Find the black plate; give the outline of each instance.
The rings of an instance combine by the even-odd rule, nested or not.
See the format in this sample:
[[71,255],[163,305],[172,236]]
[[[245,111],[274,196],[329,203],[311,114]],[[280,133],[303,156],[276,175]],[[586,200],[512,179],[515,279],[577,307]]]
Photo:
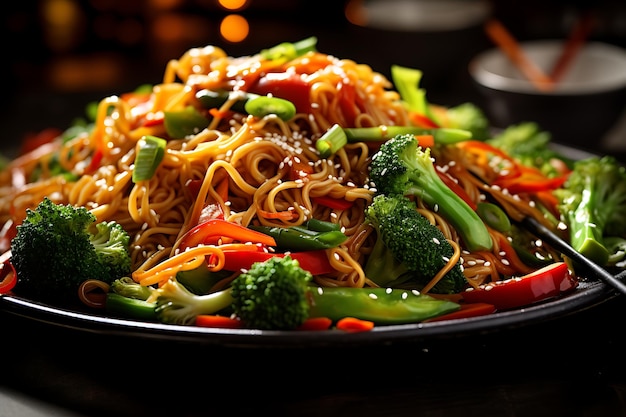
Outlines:
[[135,338],[149,338],[211,345],[249,347],[303,347],[378,344],[387,344],[404,341],[425,341],[455,338],[482,333],[495,332],[522,326],[527,326],[540,321],[552,320],[593,307],[614,298],[617,294],[609,287],[601,282],[583,280],[575,291],[569,294],[520,309],[496,313],[486,316],[427,323],[375,327],[371,332],[351,333],[335,330],[321,332],[309,331],[267,331],[244,329],[219,329],[172,325],[112,318],[59,308],[31,301],[18,296],[8,295],[0,296],[0,309],[13,314],[57,326],[102,334],[128,336]]
[[[385,326],[379,326],[368,332],[352,333],[336,330],[320,332],[310,331],[267,331],[244,329],[218,329],[135,321],[108,317],[50,306],[13,295],[0,295],[0,310],[19,316],[56,326],[99,334],[127,336],[140,339],[154,339],[207,345],[249,347],[292,347],[341,346],[375,344],[388,344],[406,341],[428,341],[450,339],[511,329],[559,318],[591,308],[612,299],[618,295],[612,288],[593,278],[580,280],[578,288],[569,294],[520,309],[500,312],[486,316],[427,323]],[[585,158],[589,153],[561,145],[553,145],[561,152],[575,159]],[[626,271],[617,275],[618,280],[626,278]]]

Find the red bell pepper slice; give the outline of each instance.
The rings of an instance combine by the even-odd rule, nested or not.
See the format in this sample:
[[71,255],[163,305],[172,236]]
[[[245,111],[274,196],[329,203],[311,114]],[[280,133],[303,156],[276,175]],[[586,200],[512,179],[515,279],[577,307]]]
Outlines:
[[[229,271],[249,270],[254,262],[263,262],[273,257],[283,257],[287,255],[283,253],[272,253],[259,250],[261,251],[224,251],[225,263],[223,269]],[[312,250],[310,251],[293,252],[289,253],[291,258],[297,260],[302,268],[308,271],[313,275],[320,275],[334,272],[335,270],[330,264],[325,250]]]
[[200,327],[217,328],[223,328],[236,329],[244,327],[240,319],[225,316],[215,315],[201,315],[203,314],[196,316],[195,325]]
[[345,118],[346,126],[355,126],[355,120],[364,107],[363,102],[356,92],[355,88],[352,84],[341,82],[338,89],[338,103]]
[[244,243],[252,242],[253,243],[260,243],[267,246],[276,246],[275,239],[269,235],[253,230],[241,225],[218,218],[212,218],[197,225],[188,231],[181,239],[179,247],[181,251],[202,244],[207,245],[214,244],[219,244],[219,241],[224,239]]
[[372,321],[365,320],[352,317],[345,317],[339,320],[338,320],[335,326],[337,330],[341,330],[346,332],[353,333],[371,331],[376,324]]
[[317,197],[311,197],[312,201],[316,203],[332,209],[339,210],[346,210],[350,208],[354,205],[354,201],[350,201],[343,199],[334,198],[327,196],[321,196]]
[[25,136],[23,140],[19,151],[19,155],[24,155],[36,149],[45,144],[52,142],[64,132],[56,128],[48,128],[35,133],[30,133]]
[[436,172],[441,179],[444,183],[449,188],[458,196],[465,201],[468,206],[473,210],[476,211],[477,207],[477,203],[471,199],[469,195],[451,176],[446,173],[439,170],[440,169],[435,169]]
[[299,74],[283,72],[269,72],[259,78],[255,84],[251,86],[249,92],[264,96],[270,94],[275,97],[285,99],[294,104],[298,113],[310,113],[311,109],[310,104],[310,86]]
[[511,309],[529,305],[539,301],[558,296],[572,290],[578,286],[578,280],[571,273],[566,263],[562,262],[556,262],[521,277],[484,284],[475,289],[469,289],[462,293],[463,300],[468,303],[488,303],[494,305],[496,309],[501,310]]
[[516,173],[510,175],[498,177],[493,184],[514,194],[525,192],[539,192],[549,190],[554,190],[562,186],[568,176],[565,175],[553,178],[547,177],[538,170],[534,168],[521,166],[518,165]]
[[429,128],[438,128],[441,126],[429,117],[425,115],[415,112],[409,112],[409,118],[413,124],[420,127]]
[[15,270],[12,264],[9,259],[5,259],[0,265],[0,294],[6,294],[10,292],[14,288],[17,283],[17,275]]
[[443,321],[455,319],[460,319],[476,317],[486,315],[493,314],[496,310],[495,306],[492,304],[480,302],[481,303],[460,303],[460,308],[459,310],[429,319],[428,319],[423,322],[428,322]]

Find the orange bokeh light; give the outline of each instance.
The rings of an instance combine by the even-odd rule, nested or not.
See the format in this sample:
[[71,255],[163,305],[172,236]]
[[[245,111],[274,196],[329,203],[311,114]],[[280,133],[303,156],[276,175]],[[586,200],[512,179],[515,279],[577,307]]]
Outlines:
[[238,10],[244,7],[248,2],[248,0],[219,0],[219,4],[224,8],[230,10]]
[[248,36],[249,32],[249,25],[247,20],[243,17],[239,15],[234,14],[230,14],[223,19],[220,25],[220,35],[226,40],[234,43],[243,41]]

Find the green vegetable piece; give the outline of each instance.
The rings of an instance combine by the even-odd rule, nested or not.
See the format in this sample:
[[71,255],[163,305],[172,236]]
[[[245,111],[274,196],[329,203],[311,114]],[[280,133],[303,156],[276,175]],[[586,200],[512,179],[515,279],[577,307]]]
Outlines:
[[445,110],[445,116],[447,121],[446,126],[450,128],[455,128],[469,131],[472,135],[472,138],[476,140],[485,140],[489,138],[491,125],[486,115],[483,110],[473,103],[467,102],[456,106],[450,107]]
[[135,184],[140,181],[150,180],[163,159],[167,142],[166,140],[155,136],[147,135],[141,138],[138,143],[138,151],[135,160],[132,176],[132,180]]
[[618,236],[623,237],[626,233],[626,221],[624,215],[626,211],[626,168],[620,164],[612,155],[611,156],[593,157],[576,161],[573,169],[563,187],[554,191],[559,201],[559,209],[569,228],[570,242],[575,249],[599,265],[604,266],[608,263],[611,255],[603,239],[609,236]]
[[180,111],[164,111],[164,123],[167,133],[171,138],[180,139],[190,135],[197,134],[208,126],[210,122],[207,118],[200,113],[197,109],[192,106],[187,106],[186,108]]
[[402,99],[407,105],[409,109],[418,112],[418,113],[428,115],[429,111],[429,106],[426,98],[426,94],[425,90],[418,87],[423,75],[422,71],[397,65],[391,65],[391,71],[392,79],[395,86]]
[[275,46],[261,51],[260,54],[264,59],[273,60],[289,61],[308,52],[316,50],[317,38],[315,37],[310,37],[294,43],[286,42],[281,43]]
[[327,221],[320,220],[315,218],[312,218],[304,222],[302,226],[309,230],[320,232],[336,231],[340,231],[341,227],[339,224]]
[[508,232],[511,228],[511,223],[509,218],[505,212],[498,206],[494,204],[486,202],[481,202],[477,204],[477,212],[481,219],[483,219],[487,225],[498,231],[503,232]]
[[[219,91],[215,91],[204,89],[197,92],[196,97],[204,108],[208,109],[215,108],[221,108],[230,98],[233,92],[224,90]],[[231,105],[230,110],[241,113],[248,113],[245,109],[245,105],[248,100],[259,97],[259,95],[240,91],[235,94],[237,98]]]
[[453,301],[442,300],[414,291],[400,289],[382,288],[359,288],[330,287],[326,288],[315,288],[311,290],[312,301],[309,313],[310,317],[328,317],[335,321],[348,316],[370,321],[385,325],[396,324],[417,323],[444,314],[458,310],[461,306]]
[[466,130],[454,128],[438,128],[430,129],[412,126],[380,126],[376,127],[356,128],[343,128],[349,142],[367,141],[380,142],[388,140],[398,135],[410,134],[415,135],[423,135],[428,134],[433,135],[436,144],[442,144],[444,145],[457,143],[472,139],[472,133]]
[[160,292],[156,302],[155,312],[159,321],[170,324],[189,325],[194,325],[196,316],[202,314],[215,314],[230,307],[233,301],[231,293],[231,288],[213,293],[202,295],[196,295],[176,280],[169,280],[156,291]]
[[277,249],[293,251],[300,251],[324,249],[334,248],[345,242],[348,238],[344,233],[339,230],[318,231],[299,226],[284,227],[276,226],[255,226],[251,225],[249,228],[266,234],[275,238]]
[[221,280],[226,278],[233,273],[230,271],[220,271],[214,272],[209,270],[208,263],[204,262],[199,266],[193,270],[180,271],[176,274],[176,278],[179,283],[183,285],[189,290],[195,294],[201,295],[209,293],[212,287]]
[[155,310],[156,303],[125,296],[112,292],[106,293],[105,307],[106,311],[115,315],[127,318],[145,321],[157,321]]
[[246,112],[256,117],[261,118],[270,114],[274,114],[282,120],[287,121],[294,117],[296,113],[296,108],[294,104],[288,100],[276,97],[260,96],[249,100],[245,104],[245,108]]
[[112,282],[110,286],[110,291],[118,294],[123,296],[143,300],[147,300],[153,293],[155,291],[153,287],[145,286],[141,285],[133,280],[129,277],[122,277]]
[[348,143],[347,135],[339,124],[335,124],[322,135],[316,142],[316,148],[322,158],[327,158],[331,156]]

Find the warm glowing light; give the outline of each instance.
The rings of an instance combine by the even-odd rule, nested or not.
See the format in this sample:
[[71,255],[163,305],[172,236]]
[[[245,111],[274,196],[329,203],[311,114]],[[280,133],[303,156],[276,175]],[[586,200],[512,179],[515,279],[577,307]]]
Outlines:
[[58,51],[69,50],[77,45],[82,36],[82,32],[84,24],[84,17],[80,8],[74,1],[68,0],[49,0],[41,4],[41,12],[43,20],[43,25],[46,41],[51,48]]
[[219,4],[224,8],[230,10],[238,10],[244,7],[248,2],[248,0],[218,0]]
[[346,5],[344,11],[347,20],[353,24],[361,26],[366,26],[368,18],[367,16],[367,12],[363,4],[363,0],[349,0]]
[[248,22],[243,16],[232,14],[225,17],[222,21],[220,25],[220,35],[226,40],[230,42],[240,42],[244,40],[248,36],[249,32],[249,26]]

